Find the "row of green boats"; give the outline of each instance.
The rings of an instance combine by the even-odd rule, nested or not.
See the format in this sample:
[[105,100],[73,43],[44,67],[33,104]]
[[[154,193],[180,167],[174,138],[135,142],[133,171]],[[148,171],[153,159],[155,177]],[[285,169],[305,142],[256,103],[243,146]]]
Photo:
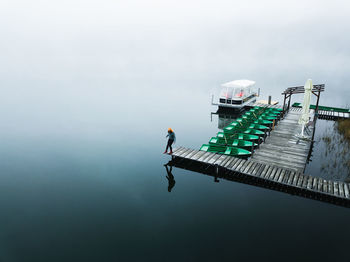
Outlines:
[[280,118],[282,113],[282,109],[269,108],[256,106],[242,115],[223,129],[223,132],[218,132],[216,137],[212,137],[207,144],[203,144],[199,150],[210,152],[231,155],[237,157],[248,158],[266,136],[267,132],[270,132],[272,127]]

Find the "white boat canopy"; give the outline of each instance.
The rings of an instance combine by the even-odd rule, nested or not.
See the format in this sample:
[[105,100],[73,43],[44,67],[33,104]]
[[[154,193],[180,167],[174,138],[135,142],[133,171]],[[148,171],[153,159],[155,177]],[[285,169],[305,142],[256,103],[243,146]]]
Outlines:
[[255,83],[255,81],[247,80],[237,80],[233,81],[222,84],[222,87],[233,88],[246,88],[254,85]]

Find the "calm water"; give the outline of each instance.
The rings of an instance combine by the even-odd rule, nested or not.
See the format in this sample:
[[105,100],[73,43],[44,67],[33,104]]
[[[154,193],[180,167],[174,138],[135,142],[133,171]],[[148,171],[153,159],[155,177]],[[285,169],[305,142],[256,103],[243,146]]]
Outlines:
[[[350,209],[224,180],[214,183],[211,177],[177,168],[173,169],[175,185],[169,194],[165,166],[170,157],[162,154],[166,143],[166,131],[169,126],[176,131],[178,146],[198,148],[218,132],[216,116],[210,123],[210,113],[216,110],[210,104],[210,95],[222,83],[237,79],[255,79],[264,99],[271,94],[273,99],[282,100],[281,93],[284,88],[305,83],[311,77],[315,84],[326,83],[326,90],[321,96],[321,105],[342,106],[349,105],[350,36],[345,33],[349,31],[349,6],[343,1],[235,1],[133,1],[19,1],[0,2],[0,144],[0,262],[129,261],[317,261],[331,260],[349,261]],[[323,162],[324,143],[320,141],[315,147],[313,162],[306,168],[308,173],[327,177],[317,162]],[[330,123],[318,121],[319,138]],[[343,170],[332,176],[341,180],[347,176]],[[302,101],[298,95],[293,101]]]
[[194,88],[180,87],[176,89],[149,88],[120,92],[112,87],[89,88],[63,87],[58,91],[38,87],[30,90],[23,88],[20,93],[8,89],[7,94],[11,101],[2,103],[3,120],[1,133],[0,220],[1,261],[211,261],[253,260],[258,261],[284,260],[288,261],[326,259],[336,258],[348,259],[347,245],[350,229],[348,225],[350,210],[345,208],[251,186],[222,180],[215,184],[212,178],[201,174],[174,168],[173,173],[176,183],[169,194],[165,165],[170,157],[162,154],[166,141],[166,129],[171,126],[177,134],[177,145],[198,148],[217,132],[217,115],[210,123],[210,112],[216,109],[209,105],[209,92]]

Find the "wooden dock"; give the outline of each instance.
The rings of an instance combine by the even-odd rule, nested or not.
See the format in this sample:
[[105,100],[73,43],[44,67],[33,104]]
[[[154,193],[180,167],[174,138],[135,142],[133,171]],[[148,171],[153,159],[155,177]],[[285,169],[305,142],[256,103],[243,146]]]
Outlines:
[[259,162],[252,159],[246,160],[234,157],[181,147],[174,150],[171,163],[173,166],[191,170],[212,176],[216,179],[220,178],[254,185],[288,193],[331,203],[343,206],[350,207],[350,187],[349,183],[332,181],[310,176],[297,171],[268,163]]
[[[333,120],[350,119],[350,113],[342,112],[330,111],[322,110],[318,110],[318,119]],[[313,113],[314,113],[314,110],[309,110]]]
[[[321,119],[329,120],[333,120],[350,119],[350,113],[348,112],[343,112],[324,110],[320,110],[319,108],[318,113],[318,118]],[[256,102],[254,103],[249,104],[245,107],[250,108],[254,107],[256,106],[272,108],[278,108],[282,109],[284,107],[281,105],[276,104],[274,105],[267,105]],[[296,109],[302,110],[301,109],[300,107],[292,107],[288,110],[296,111]],[[315,111],[314,109],[310,109],[310,113],[314,115]]]
[[[328,180],[304,174],[304,170],[312,149],[312,142],[300,139],[297,135],[301,133],[301,126],[297,123],[301,114],[301,108],[291,108],[282,118],[278,124],[266,139],[255,152],[250,159],[246,160],[230,156],[181,147],[174,150],[172,157],[172,164],[177,167],[188,169],[213,176],[215,179],[219,178],[251,184],[261,187],[266,187],[272,189],[332,203],[344,206],[350,207],[350,185],[347,183]],[[278,105],[267,105],[269,107],[282,108]],[[256,103],[249,106],[263,106]],[[313,132],[313,126],[309,132]]]
[[[287,168],[297,172],[303,172],[305,168],[311,145],[311,141],[303,140],[297,137],[301,132],[301,125],[297,124],[301,114],[301,108],[291,108],[289,112],[286,115],[271,132],[270,136],[267,137],[265,142],[260,147],[252,156],[252,160],[261,163],[266,163],[280,166],[278,167]],[[312,132],[311,127],[310,126],[309,132]]]
[[270,108],[275,108],[282,109],[282,106],[278,104],[270,104],[270,105],[262,103],[259,103],[259,101],[257,102],[252,102],[246,105],[245,107],[247,108],[251,108],[256,106]]

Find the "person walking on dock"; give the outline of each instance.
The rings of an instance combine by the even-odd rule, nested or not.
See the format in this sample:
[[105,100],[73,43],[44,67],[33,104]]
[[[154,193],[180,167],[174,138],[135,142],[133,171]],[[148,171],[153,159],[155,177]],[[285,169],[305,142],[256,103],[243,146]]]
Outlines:
[[170,149],[169,155],[170,154],[172,154],[172,144],[176,141],[176,137],[174,131],[170,128],[168,128],[168,135],[165,137],[169,137],[167,144],[166,149],[164,152],[164,154],[166,154],[168,150],[169,147]]

